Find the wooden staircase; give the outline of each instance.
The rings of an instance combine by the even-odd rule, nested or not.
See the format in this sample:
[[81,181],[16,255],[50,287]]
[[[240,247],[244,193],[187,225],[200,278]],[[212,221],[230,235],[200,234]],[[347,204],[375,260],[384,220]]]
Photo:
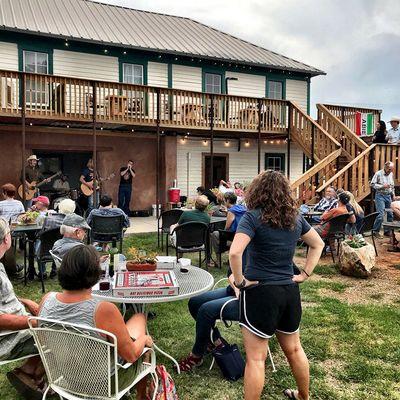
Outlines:
[[370,181],[374,173],[382,168],[386,161],[391,161],[395,163],[395,181],[399,183],[400,173],[399,146],[393,145],[375,145],[370,146],[355,134],[357,112],[366,113],[372,113],[376,122],[380,119],[381,110],[366,109],[350,107],[317,104],[318,116],[317,122],[304,113],[296,104],[291,103],[289,115],[289,137],[298,144],[306,155],[314,161],[314,165],[299,178],[291,184],[292,190],[298,200],[299,204],[311,202],[315,196],[322,193],[329,185],[352,192],[358,201],[365,199],[371,192]]

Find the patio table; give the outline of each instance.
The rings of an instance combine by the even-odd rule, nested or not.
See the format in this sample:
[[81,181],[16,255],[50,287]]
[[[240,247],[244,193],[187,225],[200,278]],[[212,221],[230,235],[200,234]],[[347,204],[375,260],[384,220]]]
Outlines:
[[312,224],[312,218],[314,217],[318,217],[322,216],[323,212],[310,210],[309,212],[303,214],[304,218],[311,224]]
[[[42,225],[38,224],[30,224],[28,225],[21,225],[11,226],[11,231],[12,235],[21,234],[26,235],[28,242],[28,276],[35,276],[35,269],[34,265],[35,259],[35,252],[34,245],[37,232],[38,232],[42,229]],[[27,275],[25,269],[24,274],[24,284],[26,285],[27,281],[26,280]]]
[[[138,296],[130,297],[117,297],[113,296],[112,289],[105,291],[99,291],[99,284],[95,285],[92,290],[92,296],[100,300],[121,304],[132,304],[140,312],[147,313],[147,305],[158,303],[165,303],[177,301],[190,298],[208,291],[213,287],[214,279],[210,273],[200,268],[193,266],[187,267],[188,272],[181,272],[180,267],[175,268],[174,271],[179,284],[179,294],[174,296],[150,296],[142,297]],[[177,368],[178,373],[180,373],[178,362],[171,355],[160,349],[154,342],[154,348],[166,357],[173,361]]]

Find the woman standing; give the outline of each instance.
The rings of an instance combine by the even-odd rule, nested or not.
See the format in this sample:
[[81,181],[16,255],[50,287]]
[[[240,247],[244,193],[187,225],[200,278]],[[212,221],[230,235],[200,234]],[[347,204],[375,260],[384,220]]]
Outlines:
[[373,139],[372,143],[376,143],[385,144],[387,143],[387,139],[386,137],[387,135],[386,124],[384,121],[380,120],[381,121],[378,121],[376,125],[376,129],[377,129],[373,137]]
[[[249,211],[241,218],[229,255],[235,286],[241,290],[240,299],[240,320],[246,353],[246,365],[244,381],[245,400],[254,400],[260,398],[264,384],[268,340],[275,334],[288,360],[297,384],[298,390],[285,389],[284,394],[289,399],[309,400],[309,363],[300,343],[299,328],[301,317],[301,302],[298,284],[308,279],[319,259],[324,246],[323,241],[298,212],[295,202],[292,197],[288,180],[278,171],[265,171],[255,178],[246,192],[246,201]],[[300,238],[310,247],[304,267],[300,274],[294,276],[293,258],[297,242]],[[243,277],[242,270],[242,255],[247,247],[247,265]]]

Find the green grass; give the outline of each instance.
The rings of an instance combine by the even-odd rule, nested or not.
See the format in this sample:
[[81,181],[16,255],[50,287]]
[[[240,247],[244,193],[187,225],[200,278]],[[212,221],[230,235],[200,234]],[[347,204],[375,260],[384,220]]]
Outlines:
[[[338,272],[334,266],[318,266],[316,271],[325,278],[306,282],[302,287],[303,300],[312,303],[313,307],[304,307],[301,334],[303,344],[310,361],[312,399],[325,400],[393,400],[400,399],[400,336],[399,332],[400,322],[399,304],[387,305],[378,305],[374,302],[362,305],[350,305],[338,300],[334,295],[351,288],[335,279]],[[193,343],[194,324],[187,310],[187,301],[154,305],[151,309],[158,314],[154,320],[149,321],[149,329],[158,345],[179,359],[188,354]],[[201,368],[190,374],[175,375],[169,361],[158,355],[158,362],[165,364],[174,377],[181,400],[238,400],[243,398],[243,380],[233,383],[223,380],[217,367],[208,372],[211,360],[207,359]],[[294,382],[287,364],[276,340],[271,340],[271,347],[278,370],[275,374],[271,372],[270,364],[267,365],[267,379],[262,399],[282,400],[281,391],[287,387],[294,387]],[[125,248],[132,245],[152,251],[156,249],[156,236],[152,234],[130,236],[125,242]],[[20,399],[5,377],[5,373],[16,365],[8,365],[0,369],[0,399]],[[17,294],[39,300],[41,296],[39,282],[34,282],[25,287],[20,284],[15,287]],[[240,331],[235,324],[230,328],[222,328],[223,335],[229,342],[238,344],[243,351]],[[55,280],[46,282],[46,289],[51,290],[59,290]],[[216,279],[224,276],[225,272],[214,269],[212,273]],[[328,290],[332,295],[323,296],[323,290]]]

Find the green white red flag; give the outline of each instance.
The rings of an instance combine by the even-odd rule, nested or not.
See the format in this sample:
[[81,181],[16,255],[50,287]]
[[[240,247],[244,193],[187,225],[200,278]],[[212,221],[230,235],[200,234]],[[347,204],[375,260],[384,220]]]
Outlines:
[[366,113],[356,112],[356,134],[359,136],[366,136],[371,135],[375,132],[373,132],[374,128],[374,115],[371,113]]

